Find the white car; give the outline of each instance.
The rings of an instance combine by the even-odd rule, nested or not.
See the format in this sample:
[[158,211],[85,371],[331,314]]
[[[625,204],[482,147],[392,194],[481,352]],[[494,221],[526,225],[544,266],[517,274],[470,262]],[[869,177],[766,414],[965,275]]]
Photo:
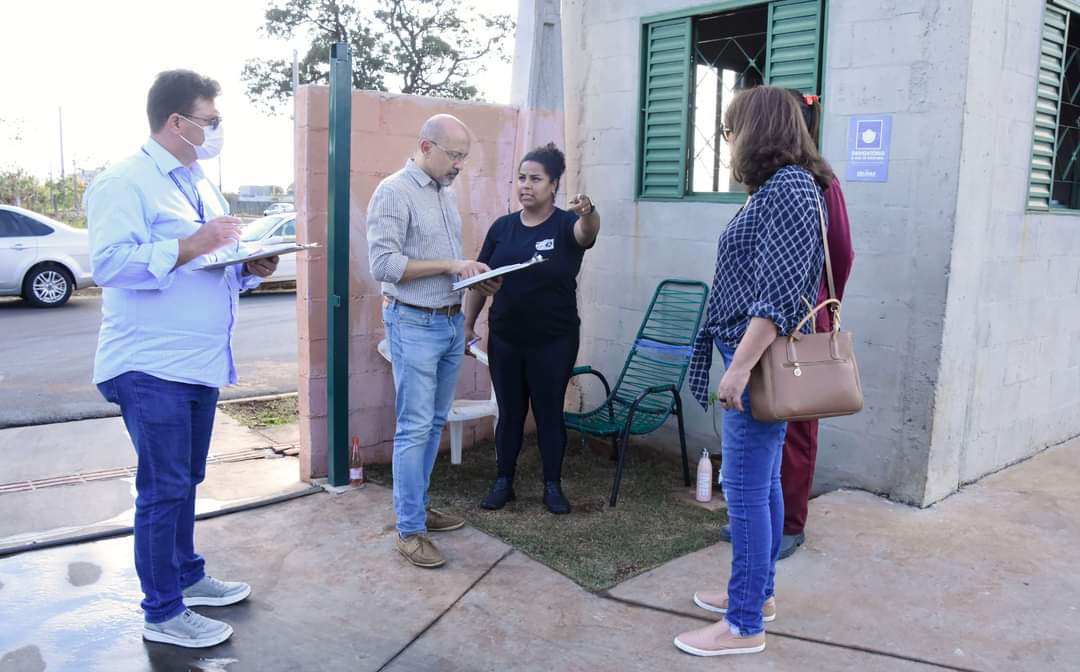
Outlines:
[[[296,212],[286,214],[272,215],[252,221],[244,226],[241,235],[241,241],[250,248],[266,247],[278,244],[296,242]],[[267,283],[296,281],[297,254],[287,254],[279,256],[279,264],[274,274],[263,281]]]
[[90,264],[90,249],[87,231],[74,228],[48,217],[14,206],[0,205],[0,296],[21,296],[32,305],[43,307],[57,307],[66,303],[74,290],[94,286]]
[[264,210],[264,216],[289,213],[290,212],[294,212],[295,209],[293,203],[282,202],[271,204],[267,209]]

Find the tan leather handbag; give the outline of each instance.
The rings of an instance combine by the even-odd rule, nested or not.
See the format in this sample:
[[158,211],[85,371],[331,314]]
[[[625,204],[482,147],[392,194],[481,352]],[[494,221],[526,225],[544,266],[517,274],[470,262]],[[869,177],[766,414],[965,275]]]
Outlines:
[[[752,371],[749,384],[752,416],[759,421],[807,420],[855,414],[863,409],[863,397],[857,364],[854,355],[852,333],[840,329],[840,302],[836,296],[828,244],[825,216],[819,198],[818,210],[825,255],[825,267],[829,299],[811,309],[789,336],[778,336],[766,350]],[[827,333],[799,333],[809,320],[812,325],[818,311],[826,308],[832,312],[832,331]]]

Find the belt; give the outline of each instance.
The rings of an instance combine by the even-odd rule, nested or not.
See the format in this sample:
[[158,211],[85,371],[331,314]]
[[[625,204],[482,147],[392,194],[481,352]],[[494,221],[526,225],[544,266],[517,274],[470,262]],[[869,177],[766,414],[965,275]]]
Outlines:
[[457,315],[461,310],[461,304],[456,304],[436,308],[420,306],[401,301],[392,297],[384,297],[383,302],[385,306],[392,306],[396,304],[429,314],[438,315],[446,315],[450,317]]

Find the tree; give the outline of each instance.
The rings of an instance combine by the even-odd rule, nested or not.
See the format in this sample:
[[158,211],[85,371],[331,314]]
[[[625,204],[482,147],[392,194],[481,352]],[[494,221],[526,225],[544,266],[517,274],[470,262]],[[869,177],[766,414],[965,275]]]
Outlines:
[[20,168],[0,171],[0,203],[10,204],[31,209],[38,209],[44,207],[46,200],[46,192],[36,178]]
[[[502,48],[504,41],[514,28],[508,15],[485,15],[472,8],[463,8],[452,0],[378,0],[375,11],[366,14],[348,0],[276,0],[266,12],[263,31],[271,37],[290,39],[303,31],[311,36],[311,46],[298,62],[300,84],[328,82],[330,45],[343,40],[351,46],[353,61],[352,86],[358,89],[389,91],[391,85],[401,93],[462,99],[475,99],[478,89],[467,82],[482,68],[482,60],[491,54],[506,59]],[[276,112],[292,97],[292,65],[285,60],[250,59],[245,65],[242,75],[250,100]]]

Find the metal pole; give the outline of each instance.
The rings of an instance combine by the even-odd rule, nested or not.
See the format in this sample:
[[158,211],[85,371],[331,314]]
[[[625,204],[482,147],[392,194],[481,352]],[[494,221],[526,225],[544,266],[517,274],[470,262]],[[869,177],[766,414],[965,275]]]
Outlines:
[[60,181],[63,182],[65,178],[65,166],[63,144],[62,105],[58,109],[59,131],[60,166]]
[[352,74],[350,49],[346,42],[338,42],[331,46],[330,67],[328,206],[328,299],[327,303],[328,335],[327,352],[328,434],[328,475],[331,486],[342,486],[348,483],[349,438],[348,431],[349,250],[349,213]]
[[295,48],[293,51],[292,66],[292,92],[295,100],[296,91],[298,90],[299,83],[298,52]]

